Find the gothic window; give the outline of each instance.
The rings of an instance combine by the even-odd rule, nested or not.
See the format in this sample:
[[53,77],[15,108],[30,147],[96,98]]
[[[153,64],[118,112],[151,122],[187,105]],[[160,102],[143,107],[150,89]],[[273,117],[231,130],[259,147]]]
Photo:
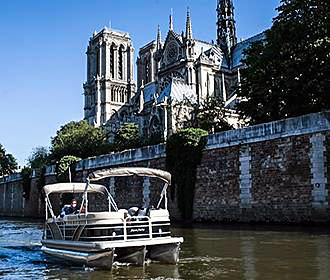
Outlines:
[[123,104],[125,101],[125,96],[123,95],[125,95],[123,90],[121,90],[120,95],[120,100]]
[[112,86],[111,91],[111,101],[115,101],[115,98],[114,89]]
[[111,45],[110,52],[110,70],[111,78],[114,78],[114,71],[115,73],[114,64],[114,54],[115,50],[114,49],[114,45]]
[[115,93],[116,93],[115,97],[115,101],[118,102],[119,102],[119,90],[117,86]]
[[150,122],[149,131],[149,136],[156,137],[161,135],[162,127],[161,128],[161,123],[158,117],[157,116],[153,116]]
[[149,59],[146,59],[145,64],[145,84],[149,83],[151,79],[150,78],[150,63]]
[[214,80],[214,95],[219,98],[222,99],[223,99],[223,96],[221,96],[221,92],[220,83],[219,79],[215,77]]
[[121,79],[122,81],[123,77],[123,48],[121,45],[119,49],[118,64],[118,75],[119,79]]
[[96,74],[99,75],[100,75],[100,49],[97,49],[96,64]]
[[129,103],[129,95],[127,89],[125,89],[125,102]]
[[91,78],[91,70],[90,66],[91,68],[90,54],[88,54],[87,59],[87,76],[88,78],[86,79],[90,80]]
[[189,83],[192,84],[193,82],[193,81],[192,78],[193,80],[192,74],[192,70],[193,69],[189,68]]

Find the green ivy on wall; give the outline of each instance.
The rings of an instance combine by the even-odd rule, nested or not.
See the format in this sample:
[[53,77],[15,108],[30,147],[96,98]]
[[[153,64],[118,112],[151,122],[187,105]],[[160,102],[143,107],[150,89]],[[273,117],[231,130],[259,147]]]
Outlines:
[[178,207],[184,220],[191,220],[192,216],[192,211],[196,178],[196,171],[197,167],[200,163],[202,156],[202,152],[206,144],[206,136],[208,135],[207,131],[197,128],[187,128],[189,129],[184,129],[173,135],[169,138],[166,144],[166,164],[167,170],[171,173],[173,177],[171,189],[171,196],[173,200],[176,193],[177,197]]

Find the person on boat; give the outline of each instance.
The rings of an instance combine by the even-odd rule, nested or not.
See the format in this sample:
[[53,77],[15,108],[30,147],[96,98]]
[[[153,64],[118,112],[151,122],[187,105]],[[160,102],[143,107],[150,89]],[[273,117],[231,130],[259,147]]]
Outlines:
[[71,204],[72,205],[65,205],[62,209],[60,215],[61,219],[62,218],[66,215],[73,214],[78,214],[79,212],[79,210],[77,206],[77,201],[76,199],[72,199]]

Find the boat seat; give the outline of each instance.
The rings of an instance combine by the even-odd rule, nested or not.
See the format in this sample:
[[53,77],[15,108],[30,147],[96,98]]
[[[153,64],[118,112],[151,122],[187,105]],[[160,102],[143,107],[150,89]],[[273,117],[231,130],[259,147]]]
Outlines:
[[124,219],[125,212],[121,212],[117,211],[119,212],[91,212],[87,214],[87,219],[98,219],[96,220],[103,219]]
[[165,209],[151,209],[150,208],[149,213],[150,218],[169,218],[169,211]]

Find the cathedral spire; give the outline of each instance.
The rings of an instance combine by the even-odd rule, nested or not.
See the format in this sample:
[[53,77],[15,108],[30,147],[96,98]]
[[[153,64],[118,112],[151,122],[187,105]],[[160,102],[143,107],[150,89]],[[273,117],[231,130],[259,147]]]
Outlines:
[[191,40],[192,38],[192,26],[191,22],[190,13],[189,6],[187,9],[186,29],[186,39]]
[[169,19],[169,30],[172,31],[173,31],[173,10],[171,7],[171,11]]
[[234,8],[232,0],[217,0],[217,43],[223,50],[229,56],[231,56],[231,50],[237,43],[236,30],[234,16]]
[[161,48],[161,36],[160,25],[158,25],[157,36],[157,50],[160,50]]

